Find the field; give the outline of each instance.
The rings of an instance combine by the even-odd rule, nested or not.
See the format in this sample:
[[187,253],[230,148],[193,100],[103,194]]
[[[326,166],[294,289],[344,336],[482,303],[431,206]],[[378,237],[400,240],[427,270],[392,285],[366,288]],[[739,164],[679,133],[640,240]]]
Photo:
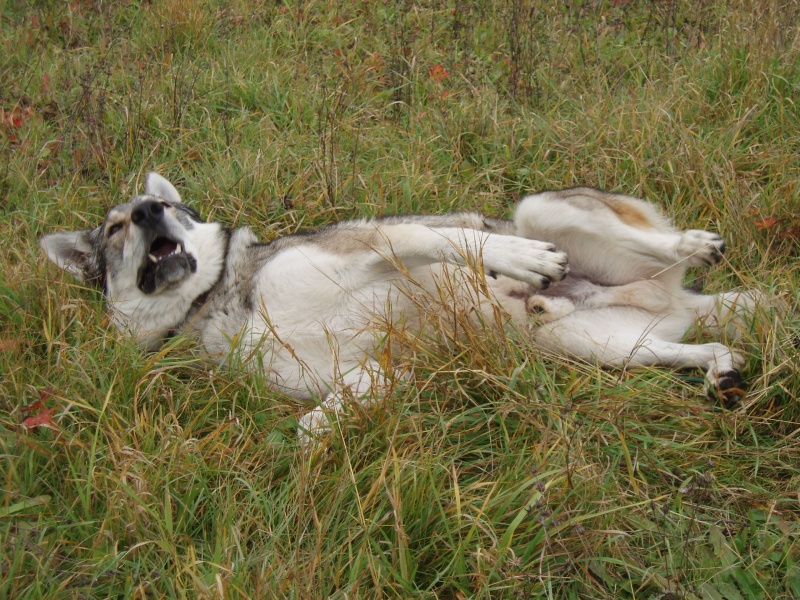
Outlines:
[[[266,0],[129,2],[0,2],[0,598],[473,598],[800,599],[800,4],[795,0],[607,0],[299,1]],[[464,324],[461,335],[419,342],[406,356],[417,376],[366,407],[352,406],[341,427],[310,452],[300,446],[294,429],[307,406],[269,390],[263,378],[240,368],[213,370],[191,359],[191,340],[175,339],[161,352],[147,354],[109,326],[99,291],[79,286],[44,259],[36,238],[49,230],[95,226],[108,208],[141,191],[148,170],[163,172],[202,215],[232,226],[252,226],[263,240],[352,217],[471,209],[505,217],[527,191],[586,185],[647,197],[684,227],[718,230],[729,243],[726,261],[710,272],[692,271],[686,285],[709,291],[753,287],[771,299],[732,343],[746,354],[748,395],[734,410],[724,410],[702,394],[702,374],[659,368],[615,371],[544,355],[512,335]]]

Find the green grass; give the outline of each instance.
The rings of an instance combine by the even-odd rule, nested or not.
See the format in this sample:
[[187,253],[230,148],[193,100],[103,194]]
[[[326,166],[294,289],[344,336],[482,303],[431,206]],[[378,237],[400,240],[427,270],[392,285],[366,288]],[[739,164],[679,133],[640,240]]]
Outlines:
[[[327,2],[207,1],[0,3],[0,474],[0,598],[617,598],[800,599],[800,352],[798,348],[800,266],[800,8],[796,2],[539,2],[535,0],[431,2]],[[305,407],[272,391],[252,372],[211,370],[192,361],[185,340],[150,356],[110,329],[99,293],[74,284],[43,259],[35,239],[47,230],[91,226],[112,206],[140,190],[146,170],[167,174],[202,214],[230,225],[252,225],[264,240],[354,216],[474,209],[505,216],[525,191],[589,184],[649,198],[684,226],[718,230],[730,243],[726,265],[691,279],[707,289],[756,288],[774,300],[737,344],[748,356],[749,395],[738,410],[724,411],[703,398],[699,375],[656,368],[619,373],[545,356],[511,337],[477,328],[414,348],[415,382],[398,383],[390,396],[353,411],[319,451],[303,453],[293,431]],[[26,406],[42,397],[58,429],[23,428]]]

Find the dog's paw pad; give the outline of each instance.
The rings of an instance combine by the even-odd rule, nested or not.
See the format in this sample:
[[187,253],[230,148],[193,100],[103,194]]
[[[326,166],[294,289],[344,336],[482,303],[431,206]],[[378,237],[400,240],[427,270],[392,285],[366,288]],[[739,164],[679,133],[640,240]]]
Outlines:
[[547,311],[546,301],[540,297],[536,296],[531,296],[526,302],[526,310],[529,314],[534,315],[541,315]]
[[746,395],[740,371],[733,369],[710,376],[706,391],[707,396],[712,400],[721,402],[722,406],[727,409],[734,408]]
[[575,310],[574,304],[570,300],[563,298],[548,298],[538,295],[533,295],[526,299],[525,307],[528,314],[533,320],[539,323],[545,323],[557,320],[569,314]]

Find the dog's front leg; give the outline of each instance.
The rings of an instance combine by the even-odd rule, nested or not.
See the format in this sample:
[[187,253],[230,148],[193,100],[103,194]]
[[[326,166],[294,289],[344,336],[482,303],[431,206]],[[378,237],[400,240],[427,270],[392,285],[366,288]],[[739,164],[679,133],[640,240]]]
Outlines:
[[567,256],[551,244],[513,236],[495,234],[467,228],[431,227],[415,224],[382,225],[377,229],[378,242],[373,245],[378,254],[389,260],[396,259],[403,261],[445,262],[459,265],[482,264],[485,271],[501,274],[516,280],[526,282],[539,289],[545,288],[553,281],[561,281],[568,272]]
[[320,404],[300,418],[298,432],[298,436],[302,445],[307,445],[313,440],[331,430],[332,426],[337,423],[343,408],[348,401],[353,400],[360,402],[370,399],[379,393],[386,385],[387,374],[376,361],[369,360],[350,369],[342,374],[340,379],[336,383],[336,388],[327,393]]

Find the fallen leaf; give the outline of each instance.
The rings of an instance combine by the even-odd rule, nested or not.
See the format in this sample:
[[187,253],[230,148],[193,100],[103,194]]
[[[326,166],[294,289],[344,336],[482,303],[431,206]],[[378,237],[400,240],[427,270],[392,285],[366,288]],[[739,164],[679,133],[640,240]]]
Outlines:
[[12,339],[0,339],[0,351],[11,351],[13,352],[19,350],[19,341]]
[[37,409],[43,406],[44,401],[51,397],[53,394],[53,390],[51,387],[47,387],[40,392],[37,401],[34,402],[22,408],[23,412],[27,413]]
[[775,227],[780,221],[775,214],[764,218],[754,223],[757,229],[761,231]]
[[82,165],[83,159],[84,154],[82,148],[78,148],[74,150],[72,158],[73,167],[77,169]]
[[37,427],[45,427],[57,431],[58,427],[52,419],[51,411],[46,407],[45,402],[53,393],[52,388],[48,387],[41,391],[37,400],[30,404],[22,407],[23,414],[28,415],[22,422],[22,426],[31,429]]
[[34,110],[30,107],[26,107],[22,109],[16,106],[13,110],[9,111],[0,108],[0,128],[18,128],[22,127],[26,119],[31,119],[34,115]]
[[37,427],[46,427],[53,430],[58,430],[57,426],[53,421],[49,409],[43,407],[40,412],[23,420],[22,425],[27,428],[30,429]]
[[440,82],[447,78],[449,74],[446,68],[439,63],[432,65],[429,69],[429,77],[435,81]]

